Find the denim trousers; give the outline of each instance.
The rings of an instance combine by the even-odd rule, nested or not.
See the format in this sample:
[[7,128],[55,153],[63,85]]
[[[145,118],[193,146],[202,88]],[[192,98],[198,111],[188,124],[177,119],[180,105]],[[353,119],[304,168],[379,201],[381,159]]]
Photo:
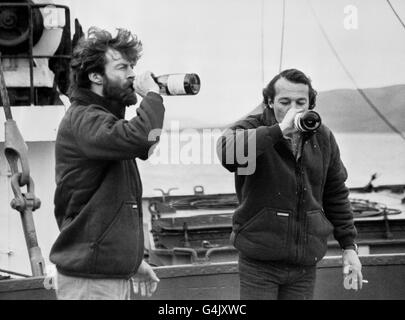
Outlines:
[[239,259],[240,291],[240,300],[313,300],[316,275],[316,265],[312,266],[303,266],[293,265],[272,261],[271,262],[254,260],[240,254]]
[[58,300],[130,300],[131,284],[131,280],[123,279],[97,279],[74,277],[64,275],[58,272],[57,275],[57,285],[56,292]]

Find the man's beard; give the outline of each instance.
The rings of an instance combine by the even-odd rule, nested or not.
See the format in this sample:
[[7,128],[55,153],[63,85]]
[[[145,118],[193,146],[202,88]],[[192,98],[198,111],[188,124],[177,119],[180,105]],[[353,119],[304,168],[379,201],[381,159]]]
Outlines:
[[134,90],[132,81],[129,81],[122,86],[112,80],[108,79],[108,77],[104,75],[103,96],[108,99],[116,101],[123,104],[127,106],[134,105],[137,103],[137,97]]

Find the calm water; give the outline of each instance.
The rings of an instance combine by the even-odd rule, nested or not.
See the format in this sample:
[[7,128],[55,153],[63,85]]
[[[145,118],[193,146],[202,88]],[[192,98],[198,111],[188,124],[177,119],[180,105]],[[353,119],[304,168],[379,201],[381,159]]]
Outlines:
[[[156,150],[155,155],[145,162],[139,161],[139,165],[144,187],[144,196],[161,195],[154,188],[161,188],[165,190],[172,188],[179,188],[171,194],[189,194],[193,192],[193,187],[197,185],[203,185],[207,194],[234,192],[234,186],[233,175],[224,169],[216,160],[214,144],[219,133],[213,134],[211,150],[207,139],[202,139],[198,133],[184,133],[179,136],[187,146],[187,148],[180,148],[180,153],[167,155],[172,141],[170,135],[167,141],[163,139],[161,143],[163,152]],[[351,187],[363,186],[368,182],[372,174],[378,172],[379,178],[375,181],[375,185],[384,184],[405,184],[405,141],[395,134],[346,133],[336,133],[336,138],[341,150],[341,155],[349,174],[347,185]],[[191,157],[191,149],[206,151]],[[175,161],[181,159],[183,163],[175,164],[169,160],[171,156]]]

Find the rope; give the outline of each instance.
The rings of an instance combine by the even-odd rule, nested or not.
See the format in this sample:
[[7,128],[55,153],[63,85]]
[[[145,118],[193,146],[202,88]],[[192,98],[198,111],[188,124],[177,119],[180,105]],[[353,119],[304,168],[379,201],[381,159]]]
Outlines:
[[401,213],[400,210],[388,208],[383,204],[362,199],[349,199],[352,207],[353,213],[354,218],[361,218],[378,216],[391,215],[396,215]]
[[[168,202],[169,207],[176,210],[191,210],[189,209],[199,210],[228,209],[233,210],[239,206],[239,203],[236,195],[224,195],[220,197],[216,196],[207,196],[203,198],[194,196],[186,197],[182,199],[173,200]],[[363,199],[349,198],[353,213],[354,218],[360,218],[382,216],[387,215],[396,215],[401,213],[401,210],[389,208],[384,204]]]
[[367,96],[365,92],[361,89],[359,87],[356,81],[350,72],[347,68],[333,45],[321,23],[312,5],[310,0],[307,0],[312,13],[313,14],[318,25],[322,33],[330,48],[333,53],[346,74],[353,83],[359,93],[367,103],[374,111],[392,131],[396,133],[405,141],[405,135],[398,129],[384,116]]
[[389,5],[391,8],[393,12],[398,19],[401,24],[405,30],[405,25],[404,23],[398,14],[395,9],[392,5],[390,1],[391,0],[386,0]]
[[228,196],[223,196],[219,197],[215,196],[210,197],[208,196],[203,199],[202,198],[193,196],[182,199],[171,201],[169,205],[171,207],[178,210],[191,209],[224,209],[228,208],[233,209],[237,207],[239,203],[235,195],[230,195]]

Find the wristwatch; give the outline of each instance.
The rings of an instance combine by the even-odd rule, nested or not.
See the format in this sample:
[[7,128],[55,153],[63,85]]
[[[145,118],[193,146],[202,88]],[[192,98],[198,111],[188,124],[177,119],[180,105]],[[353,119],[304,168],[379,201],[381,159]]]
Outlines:
[[352,243],[354,244],[349,245],[344,248],[344,250],[353,250],[357,253],[355,254],[358,254],[358,245],[356,243]]

